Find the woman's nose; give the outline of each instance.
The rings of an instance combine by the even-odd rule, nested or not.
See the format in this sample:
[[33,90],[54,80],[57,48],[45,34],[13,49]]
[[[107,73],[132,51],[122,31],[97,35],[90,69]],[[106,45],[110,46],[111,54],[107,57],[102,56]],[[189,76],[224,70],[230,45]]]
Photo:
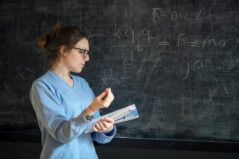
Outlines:
[[85,60],[87,63],[90,59],[89,54],[88,56],[86,56]]

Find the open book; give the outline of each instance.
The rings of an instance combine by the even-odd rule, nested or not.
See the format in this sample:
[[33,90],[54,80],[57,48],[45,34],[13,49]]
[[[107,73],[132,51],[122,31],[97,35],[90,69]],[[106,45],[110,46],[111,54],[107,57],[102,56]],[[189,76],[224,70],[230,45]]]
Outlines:
[[[100,118],[97,118],[91,121],[91,123],[95,123],[99,120],[105,118],[110,118],[114,119],[114,122],[115,124],[120,123],[131,120],[135,119],[139,117],[135,104],[134,104],[132,105],[131,105],[121,109],[115,111],[99,117]],[[93,128],[86,130],[85,133],[89,133],[93,132]]]

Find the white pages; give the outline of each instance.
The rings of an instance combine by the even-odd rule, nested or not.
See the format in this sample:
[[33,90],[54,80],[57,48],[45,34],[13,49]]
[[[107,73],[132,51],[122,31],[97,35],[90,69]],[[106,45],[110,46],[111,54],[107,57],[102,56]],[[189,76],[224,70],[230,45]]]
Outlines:
[[[114,119],[115,122],[114,123],[116,124],[124,122],[135,119],[139,117],[135,104],[134,104],[132,105],[131,105],[121,109],[115,111],[102,116],[91,121],[91,123],[95,123],[99,120],[105,118],[110,118]],[[87,133],[93,132],[93,128],[91,128],[87,130],[84,132]]]

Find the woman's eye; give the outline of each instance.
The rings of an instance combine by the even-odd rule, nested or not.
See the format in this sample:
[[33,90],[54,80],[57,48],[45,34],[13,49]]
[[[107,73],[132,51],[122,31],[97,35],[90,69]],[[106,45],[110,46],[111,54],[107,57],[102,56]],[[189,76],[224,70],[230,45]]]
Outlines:
[[83,50],[79,50],[80,53],[83,54],[84,54],[84,51]]

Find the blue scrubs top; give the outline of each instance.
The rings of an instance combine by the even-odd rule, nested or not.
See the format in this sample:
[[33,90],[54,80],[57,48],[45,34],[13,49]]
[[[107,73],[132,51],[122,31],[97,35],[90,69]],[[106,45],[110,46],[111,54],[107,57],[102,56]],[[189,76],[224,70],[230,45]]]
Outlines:
[[[112,140],[116,133],[116,129],[115,125],[111,133],[106,134],[104,133],[91,133],[85,134],[85,130],[90,128],[94,125],[87,121],[81,113],[91,104],[95,97],[93,92],[86,81],[82,78],[77,76],[71,75],[74,82],[73,88],[69,85],[54,72],[49,69],[44,75],[33,82],[32,87],[30,93],[30,99],[36,114],[39,126],[41,131],[42,137],[42,147],[43,147],[40,158],[43,159],[96,159],[98,158],[94,147],[93,140],[99,143],[107,143]],[[97,111],[94,116],[94,118],[100,117],[99,111]]]

